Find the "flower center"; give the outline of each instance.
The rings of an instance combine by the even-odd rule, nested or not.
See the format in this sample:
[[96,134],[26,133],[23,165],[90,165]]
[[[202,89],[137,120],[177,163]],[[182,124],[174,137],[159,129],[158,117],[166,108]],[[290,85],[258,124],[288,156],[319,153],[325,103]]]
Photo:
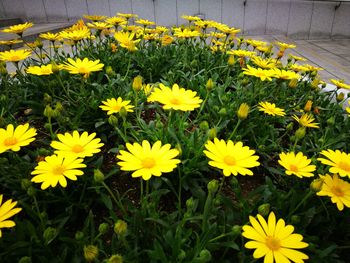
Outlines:
[[11,146],[15,145],[18,141],[17,138],[16,138],[12,136],[13,137],[9,137],[4,140],[4,145],[7,146]]
[[18,61],[22,59],[18,56],[16,55],[15,55],[11,57],[12,62],[13,61]]
[[227,165],[232,166],[236,164],[236,162],[235,158],[229,155],[228,155],[224,157],[224,161]]
[[154,167],[156,162],[155,161],[153,158],[149,157],[148,157],[142,160],[142,166],[145,168],[150,168]]
[[76,153],[80,153],[80,152],[84,151],[84,147],[78,144],[77,144],[72,147],[72,151]]
[[79,73],[84,74],[88,74],[89,72],[89,70],[85,67],[80,67],[79,69]]
[[173,104],[178,105],[181,103],[179,99],[177,98],[173,98],[169,101]]
[[281,247],[280,242],[280,240],[275,238],[276,237],[268,236],[266,238],[266,243],[267,247],[274,251],[280,250],[278,249]]
[[113,110],[119,111],[121,108],[121,106],[119,105],[114,105],[113,108]]
[[338,186],[333,186],[332,189],[332,193],[336,195],[336,196],[343,197],[344,195],[344,193],[342,189]]
[[298,167],[296,165],[292,164],[290,166],[290,171],[297,172],[299,171]]
[[348,171],[346,172],[350,172],[350,167],[349,163],[341,161],[342,162],[339,162],[338,166],[343,170]]
[[60,165],[58,165],[54,167],[52,171],[53,174],[56,175],[62,175],[65,170],[66,170],[64,166]]

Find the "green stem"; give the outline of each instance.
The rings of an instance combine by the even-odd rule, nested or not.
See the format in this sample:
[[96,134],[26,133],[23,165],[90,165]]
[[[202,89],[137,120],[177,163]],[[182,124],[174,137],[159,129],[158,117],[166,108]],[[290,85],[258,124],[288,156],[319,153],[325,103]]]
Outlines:
[[200,114],[202,111],[208,99],[209,95],[209,91],[208,90],[205,98],[205,99],[202,104],[198,113],[196,119],[200,116]]
[[125,209],[120,200],[119,192],[117,190],[118,200],[112,191],[107,185],[105,182],[102,182],[102,184],[104,187],[108,192],[114,201],[121,211],[122,211],[123,215],[126,215],[127,214]]
[[225,179],[225,175],[224,174],[221,180],[219,188],[217,193],[220,193],[223,187]]
[[292,211],[288,214],[287,218],[289,219],[291,215],[292,215],[308,200],[306,199],[310,199],[308,198],[313,195],[314,191],[313,193],[310,189],[309,191],[304,197]]
[[229,140],[234,136],[237,130],[237,129],[239,126],[241,122],[241,121],[242,120],[238,119],[237,123],[233,131],[230,135],[228,139]]
[[129,54],[129,59],[127,67],[127,70],[125,76],[124,75],[123,80],[125,80],[128,75],[130,67],[131,61],[131,57]]
[[44,229],[44,224],[43,220],[38,204],[37,200],[35,196],[33,196],[34,204],[37,211],[38,216],[41,223],[41,227],[43,231]]

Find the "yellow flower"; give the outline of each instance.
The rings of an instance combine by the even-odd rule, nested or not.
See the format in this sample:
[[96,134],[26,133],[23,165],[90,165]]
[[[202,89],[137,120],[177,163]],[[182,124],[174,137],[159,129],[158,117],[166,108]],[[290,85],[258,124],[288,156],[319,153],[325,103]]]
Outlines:
[[59,33],[52,33],[49,32],[45,33],[41,33],[39,36],[40,38],[48,40],[53,42],[54,41],[59,41],[63,38],[62,37]]
[[255,56],[250,59],[254,62],[254,64],[261,68],[266,69],[271,69],[276,67],[276,60],[270,58],[268,59],[264,59],[258,56]]
[[144,26],[156,25],[154,24],[156,23],[145,19],[139,19],[135,21],[135,23],[140,24]]
[[304,111],[309,112],[311,111],[313,102],[312,100],[308,100],[305,105],[304,107]]
[[29,124],[28,123],[23,125],[18,125],[14,130],[14,126],[10,123],[6,128],[6,130],[2,128],[0,128],[0,153],[2,153],[8,150],[17,151],[19,151],[21,146],[22,147],[28,145],[33,141],[35,140],[34,136],[37,135],[36,131],[37,130],[33,128],[29,128]]
[[110,28],[114,25],[109,24],[105,22],[95,22],[91,23],[87,23],[87,25],[89,28],[98,29],[96,30],[101,30],[109,28]]
[[271,70],[276,78],[287,80],[298,79],[300,79],[301,76],[293,71],[286,70],[282,70],[275,68]]
[[350,85],[345,83],[344,84],[344,80],[340,80],[330,79],[330,81],[340,89],[341,88],[350,90]]
[[119,25],[126,24],[126,18],[122,17],[111,17],[109,18],[108,18],[104,21],[107,23],[115,26]]
[[125,17],[127,19],[133,18],[137,18],[139,16],[135,14],[121,13],[117,13],[118,16]]
[[189,21],[197,21],[201,20],[201,18],[197,16],[193,16],[183,15],[180,17],[182,18]]
[[148,96],[151,94],[154,88],[155,87],[151,84],[143,84],[142,87],[142,89],[145,95]]
[[350,207],[350,183],[338,178],[338,175],[336,174],[331,177],[331,176],[327,174],[324,176],[320,175],[320,176],[323,180],[322,188],[321,189],[317,194],[319,196],[327,196],[331,197],[331,201],[336,204],[339,211],[342,211],[344,208],[344,204],[346,207]]
[[10,46],[17,44],[18,44],[23,42],[24,41],[19,39],[15,39],[13,40],[0,40],[0,45],[4,45],[12,47]]
[[336,150],[335,151],[328,149],[329,150],[324,150],[319,153],[329,159],[321,158],[316,159],[322,163],[332,167],[329,170],[331,173],[338,174],[342,177],[347,176],[350,178],[350,154]]
[[270,70],[266,70],[259,68],[254,68],[248,65],[247,64],[247,68],[244,68],[243,70],[244,75],[248,75],[253,76],[259,78],[263,81],[267,80],[270,81],[271,81],[275,74]]
[[136,46],[137,43],[141,41],[140,39],[136,40],[133,40],[135,35],[135,33],[124,32],[118,31],[120,32],[115,33],[114,38],[119,42],[121,47],[128,49],[130,51],[135,51],[139,49]]
[[286,112],[285,114],[284,109],[276,107],[277,106],[273,103],[265,102],[259,102],[259,106],[258,107],[259,111],[261,111],[269,115],[276,116],[285,116]]
[[264,263],[283,263],[292,262],[303,263],[308,257],[307,255],[297,250],[297,249],[306,248],[309,244],[302,242],[303,236],[299,234],[293,233],[294,229],[293,225],[286,225],[284,220],[280,219],[276,222],[275,214],[271,211],[267,222],[261,215],[257,214],[257,219],[249,215],[249,219],[251,226],[247,225],[243,226],[243,231],[242,236],[251,240],[244,244],[247,249],[255,249],[253,256],[256,259],[264,257]]
[[33,26],[33,23],[29,23],[27,22],[23,24],[14,25],[9,27],[2,30],[0,31],[7,33],[14,33],[20,35],[22,35],[24,31]]
[[86,27],[85,26],[78,29],[70,31],[64,30],[66,31],[61,31],[60,34],[61,37],[66,39],[71,40],[75,42],[79,41],[83,39],[89,38],[91,34],[90,29]]
[[294,48],[297,46],[293,44],[291,44],[280,42],[276,42],[276,44],[282,49],[280,50],[284,50],[288,48]]
[[250,108],[248,104],[246,103],[242,103],[239,107],[238,112],[237,110],[237,115],[239,119],[243,120],[247,118],[249,111]]
[[132,177],[142,177],[143,180],[149,180],[153,176],[160,176],[164,173],[168,173],[173,171],[181,161],[178,159],[173,159],[179,155],[179,151],[175,149],[170,149],[172,145],[168,144],[162,145],[161,141],[157,141],[151,146],[148,141],[144,140],[141,145],[138,143],[131,144],[127,142],[126,147],[128,151],[120,150],[119,155],[116,156],[120,160],[117,164],[121,166],[121,170],[126,171],[135,171],[132,173]]
[[288,54],[290,55],[288,56],[296,61],[306,61],[308,60],[302,57],[296,56],[292,54]]
[[20,49],[22,50],[12,50],[0,52],[0,60],[6,61],[9,62],[18,62],[27,58],[31,55],[31,52],[26,50]]
[[210,165],[217,168],[222,169],[225,176],[235,175],[253,175],[253,172],[247,168],[255,167],[261,165],[258,161],[259,157],[260,156],[254,155],[255,151],[250,149],[248,146],[243,146],[242,142],[233,143],[230,139],[227,143],[223,140],[219,140],[218,138],[214,138],[214,142],[208,141],[205,146],[206,150],[204,150],[205,155],[210,159],[209,164]]
[[253,51],[241,50],[231,50],[227,51],[227,54],[232,55],[233,55],[241,57],[252,57],[256,55],[257,54]]
[[133,79],[132,87],[136,92],[140,90],[141,90],[143,84],[142,81],[142,76],[139,75],[137,76]]
[[197,37],[201,34],[197,31],[194,31],[186,28],[182,30],[181,28],[176,28],[174,33],[174,37],[175,36],[179,38],[192,38]]
[[101,71],[104,66],[104,64],[100,63],[100,60],[98,60],[92,61],[85,57],[82,61],[79,57],[75,60],[68,58],[68,62],[64,62],[63,69],[67,70],[71,74],[83,74],[85,78],[86,77],[92,72],[99,71]]
[[312,113],[305,113],[307,114],[303,114],[300,118],[295,115],[292,116],[292,118],[296,120],[299,124],[300,126],[312,128],[319,128],[318,123],[314,123],[312,122],[316,119],[310,114]]
[[120,97],[118,97],[117,100],[115,98],[109,99],[106,100],[108,101],[102,101],[102,102],[104,105],[99,106],[102,110],[107,111],[107,114],[110,115],[114,113],[119,113],[122,108],[123,108],[128,112],[133,112],[132,108],[134,108],[134,106],[128,104],[131,102],[128,100],[122,101],[124,100]]
[[56,149],[55,154],[64,156],[65,157],[70,156],[68,157],[83,158],[93,156],[93,154],[97,153],[101,151],[100,149],[104,144],[99,142],[102,141],[98,138],[95,139],[96,133],[89,134],[86,132],[84,132],[80,135],[78,131],[73,131],[73,133],[57,134],[58,140],[60,141],[52,141],[50,146],[55,149]]
[[306,72],[310,71],[309,68],[302,65],[296,64],[294,64],[290,66],[290,70],[291,69],[298,72],[300,71],[304,71]]
[[35,176],[30,181],[37,183],[41,183],[41,189],[44,190],[51,186],[55,188],[58,183],[63,187],[67,187],[67,182],[66,178],[73,180],[77,180],[77,176],[83,175],[83,171],[79,170],[80,168],[84,168],[87,166],[81,162],[84,160],[69,156],[65,156],[52,155],[45,157],[45,161],[40,161],[31,174]]
[[310,159],[309,159],[300,152],[296,154],[293,152],[286,153],[282,152],[283,153],[279,154],[279,158],[278,163],[286,169],[286,171],[285,171],[287,175],[291,175],[293,174],[300,178],[305,177],[311,177],[315,175],[311,172],[313,172],[317,169],[315,165],[310,165],[311,161]]
[[108,17],[101,15],[83,15],[84,18],[90,20],[94,21],[98,21],[106,19]]
[[180,88],[177,84],[173,84],[172,88],[166,86],[160,83],[159,87],[154,90],[150,95],[147,100],[148,102],[152,102],[156,101],[162,104],[164,109],[171,109],[185,111],[191,111],[199,107],[202,101],[203,100],[198,97],[196,92],[191,90],[185,90],[184,88]]
[[27,73],[40,76],[43,75],[48,75],[53,74],[52,68],[52,64],[47,64],[49,65],[33,66],[29,66],[26,70]]
[[173,41],[174,40],[173,37],[172,37],[168,35],[163,35],[161,39],[161,42],[162,46],[166,46],[171,44]]
[[3,196],[1,193],[0,198],[0,238],[2,237],[2,233],[1,228],[10,228],[15,226],[15,222],[11,220],[7,220],[10,218],[21,211],[23,209],[19,208],[13,208],[17,205],[17,201],[13,202],[12,203],[12,199],[10,199],[3,203]]

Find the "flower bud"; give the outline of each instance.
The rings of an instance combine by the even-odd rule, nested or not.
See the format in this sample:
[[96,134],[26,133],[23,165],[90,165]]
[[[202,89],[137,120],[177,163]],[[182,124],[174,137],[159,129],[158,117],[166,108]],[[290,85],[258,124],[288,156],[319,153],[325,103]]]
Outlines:
[[202,121],[199,126],[200,130],[203,131],[208,131],[209,127],[209,125],[207,121]]
[[212,258],[212,256],[209,250],[205,249],[203,249],[199,254],[199,258],[200,262],[210,262]]
[[31,181],[28,179],[22,179],[21,182],[21,187],[23,190],[27,190],[31,185]]
[[215,194],[218,189],[219,185],[218,181],[214,179],[215,180],[211,180],[208,184],[207,187],[209,194]]
[[103,234],[107,233],[107,232],[109,228],[109,227],[108,223],[101,223],[99,226],[98,231],[99,229],[99,233]]
[[60,67],[54,62],[51,63],[52,67],[52,72],[54,73],[58,73],[60,71]]
[[268,216],[268,215],[270,211],[270,204],[266,203],[261,205],[258,207],[258,213],[264,217]]
[[50,243],[55,237],[57,233],[57,230],[56,229],[52,227],[47,227],[49,228],[46,228],[43,234],[43,237],[46,244]]
[[111,66],[107,66],[105,70],[106,70],[106,74],[110,77],[112,77],[116,75],[116,74],[112,67]]
[[117,221],[114,226],[114,232],[119,236],[124,236],[126,234],[127,230],[127,223],[125,221],[121,220],[117,220]]
[[211,128],[208,132],[208,136],[210,140],[211,140],[217,137],[217,129],[215,128]]
[[97,247],[93,245],[87,245],[89,246],[84,246],[83,250],[84,252],[84,257],[86,261],[91,262],[95,260],[98,256],[98,254],[99,252]]
[[114,115],[113,114],[109,116],[108,121],[108,122],[111,126],[116,127],[118,124],[118,118]]
[[112,53],[115,53],[117,51],[117,47],[116,44],[112,43],[110,45]]
[[43,113],[45,117],[50,118],[52,118],[54,114],[54,112],[50,105],[46,105],[45,110],[44,108],[44,113]]
[[235,64],[235,59],[234,55],[230,55],[228,59],[228,65],[230,65],[231,66]]
[[132,87],[136,92],[142,89],[142,77],[140,75],[136,76],[133,80]]
[[226,116],[227,115],[227,111],[226,108],[221,108],[219,111],[219,115],[222,116]]
[[326,121],[329,126],[333,126],[335,123],[335,119],[333,116],[329,118],[328,117],[327,121]]
[[236,236],[240,234],[241,234],[242,227],[238,225],[234,225],[232,228],[232,233]]
[[112,255],[107,261],[107,263],[123,263],[123,259],[121,255],[117,254],[116,255]]
[[180,249],[180,251],[177,257],[178,261],[178,262],[182,262],[186,257],[186,252],[184,250]]
[[295,133],[295,137],[299,140],[305,137],[306,132],[306,128],[305,127],[301,127],[297,129]]
[[119,113],[122,118],[126,118],[127,114],[128,114],[126,108],[125,107],[121,107],[120,111],[119,112]]
[[249,78],[243,78],[243,80],[241,82],[242,86],[244,86],[244,87],[248,85],[249,83]]
[[343,94],[342,92],[338,94],[336,98],[337,101],[340,102],[344,100],[344,92]]
[[32,261],[30,257],[29,256],[25,256],[21,258],[18,262],[19,263],[32,263]]
[[298,79],[291,79],[289,82],[288,87],[291,88],[296,88],[298,83]]
[[209,78],[206,84],[206,88],[208,91],[212,90],[215,85],[215,84],[211,78]]
[[319,192],[322,188],[323,184],[323,180],[320,178],[316,179],[314,179],[311,183],[310,185],[310,189],[315,192]]
[[313,81],[312,79],[311,86],[313,89],[317,89],[320,81],[318,78],[315,78]]
[[186,204],[187,210],[192,211],[195,209],[195,202],[192,196],[191,198],[190,198],[186,200]]
[[104,174],[98,169],[94,169],[94,180],[96,183],[100,183],[104,181]]
[[293,122],[290,122],[286,127],[287,130],[290,131],[293,129],[293,124],[294,126]]
[[176,151],[177,149],[179,153],[178,156],[179,157],[181,157],[183,150],[182,152],[182,148],[180,144],[178,142],[175,147]]
[[52,102],[52,98],[49,94],[45,93],[44,95],[43,102],[44,100],[44,104],[50,104]]
[[244,103],[242,103],[239,107],[238,112],[237,110],[237,115],[240,120],[243,120],[247,118],[249,112],[249,108],[250,108],[248,104]]
[[82,240],[84,237],[84,233],[80,231],[77,231],[75,235],[75,239],[78,241]]
[[304,111],[309,112],[311,111],[313,102],[310,100],[308,100],[305,105],[304,107]]
[[291,216],[291,223],[294,225],[299,224],[301,220],[300,221],[300,216],[296,215],[292,215],[294,216]]

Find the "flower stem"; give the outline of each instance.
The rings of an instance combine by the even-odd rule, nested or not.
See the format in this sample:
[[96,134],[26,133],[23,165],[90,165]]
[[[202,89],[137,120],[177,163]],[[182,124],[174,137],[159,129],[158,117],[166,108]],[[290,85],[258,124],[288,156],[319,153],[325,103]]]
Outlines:
[[102,182],[102,184],[104,187],[108,192],[114,201],[121,211],[122,211],[123,215],[126,215],[126,211],[120,200],[119,192],[117,190],[118,200],[112,191],[107,185],[105,182]]
[[239,126],[241,122],[241,121],[242,120],[238,119],[237,123],[233,131],[230,135],[228,139],[229,140],[233,137],[237,130],[237,129]]

